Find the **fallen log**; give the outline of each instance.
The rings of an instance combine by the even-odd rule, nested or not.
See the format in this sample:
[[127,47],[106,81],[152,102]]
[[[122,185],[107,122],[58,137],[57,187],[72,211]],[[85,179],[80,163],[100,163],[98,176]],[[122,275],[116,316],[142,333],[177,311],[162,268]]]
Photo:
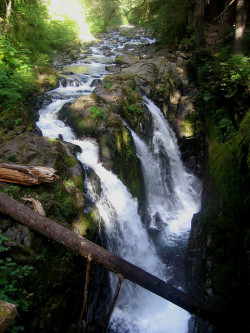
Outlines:
[[53,182],[53,180],[60,177],[55,174],[56,170],[52,168],[48,167],[38,166],[24,166],[12,164],[0,164],[0,181],[13,183],[23,185],[38,185],[42,183],[48,183]]
[[218,315],[208,307],[184,292],[174,287],[153,275],[136,266],[113,254],[103,248],[73,232],[53,221],[37,213],[33,210],[0,192],[0,212],[10,216],[17,221],[44,235],[46,237],[59,243],[78,253],[85,258],[91,257],[95,261],[113,273],[121,275],[126,279],[164,298],[189,312],[213,323],[217,323]]

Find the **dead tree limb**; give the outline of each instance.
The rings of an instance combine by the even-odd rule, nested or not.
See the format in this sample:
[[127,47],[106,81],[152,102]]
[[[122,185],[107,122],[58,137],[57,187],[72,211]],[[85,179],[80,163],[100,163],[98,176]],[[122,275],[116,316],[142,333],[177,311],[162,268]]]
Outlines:
[[121,274],[126,279],[164,298],[189,312],[209,321],[215,323],[219,320],[219,316],[207,306],[203,304],[189,295],[165,282],[162,280],[138,267],[111,253],[105,249],[86,239],[51,220],[39,214],[15,200],[7,196],[0,192],[0,212],[10,216],[17,221],[44,235],[44,236],[57,242],[80,254],[86,258],[89,256],[96,262],[115,274]]
[[88,295],[88,289],[89,283],[90,271],[92,258],[90,257],[92,256],[88,256],[87,261],[87,265],[85,279],[84,292],[83,305],[79,319],[78,326],[78,333],[82,332],[81,331],[82,321],[85,310],[86,311]]
[[213,20],[215,21],[221,17],[235,1],[236,0],[232,0],[229,4],[223,11],[220,15],[219,15]]
[[124,279],[122,275],[120,274],[118,274],[118,278],[119,278],[117,286],[114,297],[113,298],[110,308],[104,320],[103,327],[103,333],[105,333],[111,316],[119,294],[122,283]]
[[26,197],[21,198],[25,201],[28,201],[32,203],[33,205],[34,210],[38,213],[44,216],[46,216],[46,214],[40,201],[36,200],[37,199]]
[[48,183],[53,182],[53,180],[60,177],[55,174],[56,170],[52,168],[40,166],[23,166],[11,164],[0,164],[0,181],[14,183],[22,185],[38,185],[42,183]]

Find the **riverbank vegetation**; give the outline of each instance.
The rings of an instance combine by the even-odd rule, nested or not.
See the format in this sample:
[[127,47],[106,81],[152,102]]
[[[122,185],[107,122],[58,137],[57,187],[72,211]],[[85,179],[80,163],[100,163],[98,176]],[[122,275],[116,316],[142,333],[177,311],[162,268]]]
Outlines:
[[55,52],[64,51],[73,46],[77,38],[77,28],[74,22],[66,18],[61,21],[57,21],[50,18],[48,9],[44,3],[40,1],[2,1],[0,5],[0,93],[0,130],[11,130],[20,124],[25,125],[30,121],[32,117],[29,105],[30,98],[34,94],[57,84],[57,76],[55,71],[50,68],[50,64]]
[[[35,96],[57,85],[58,78],[57,73],[52,67],[52,61],[57,53],[69,53],[74,49],[79,48],[80,39],[86,32],[100,38],[100,33],[123,24],[138,24],[151,30],[157,41],[157,47],[165,47],[172,53],[178,51],[188,55],[187,69],[189,80],[198,88],[195,101],[197,116],[203,125],[203,134],[207,145],[205,169],[215,190],[216,194],[209,202],[215,207],[211,235],[215,253],[212,259],[214,270],[212,278],[217,299],[224,301],[227,293],[227,302],[225,309],[231,306],[246,291],[248,281],[247,256],[249,252],[250,233],[248,224],[250,200],[249,193],[249,171],[250,167],[249,136],[250,121],[249,110],[249,56],[250,52],[249,45],[250,36],[247,28],[247,2],[243,0],[226,1],[206,0],[179,1],[175,0],[82,0],[60,1],[60,6],[56,1],[28,0],[8,0],[0,2],[0,144],[8,139],[7,133],[22,127],[19,133],[33,127],[36,116],[32,102]],[[37,328],[35,318],[42,317],[42,308],[37,305],[46,304],[52,314],[55,301],[46,299],[47,289],[57,288],[57,303],[64,305],[65,301],[62,297],[63,288],[67,289],[69,303],[72,302],[70,290],[74,276],[80,285],[82,274],[76,272],[75,268],[79,263],[79,259],[51,244],[42,245],[47,241],[39,238],[38,253],[25,253],[17,257],[21,265],[14,262],[2,244],[6,244],[6,237],[0,234],[1,263],[4,273],[0,281],[2,287],[1,298],[22,304],[21,311],[26,312],[29,303],[33,308],[33,325]],[[47,188],[48,192],[42,191],[40,200],[51,205],[55,219],[66,219],[73,214],[71,205],[73,198],[71,194],[77,191],[71,186],[67,189],[60,183],[55,189]],[[68,173],[64,169],[65,160],[61,151],[59,139],[54,142],[45,143],[57,158],[54,164],[65,173],[63,181],[67,181]],[[90,110],[90,119],[97,121],[107,121],[103,110],[94,106]],[[9,185],[5,190],[7,194],[20,196],[20,187]],[[25,286],[38,278],[40,287],[36,291],[33,287],[29,296]],[[137,116],[143,114],[143,109],[132,103],[127,109]],[[7,159],[11,162],[19,162],[17,154],[10,154]],[[106,79],[105,88],[111,89],[114,83]],[[39,277],[35,271],[42,270],[47,267],[43,275]],[[56,265],[57,278],[50,276]],[[22,331],[22,327],[18,325],[11,332]],[[124,144],[124,149],[129,159],[131,154]],[[232,285],[228,284],[224,288],[223,281],[232,281]],[[11,275],[13,279],[12,285],[7,283]],[[58,332],[64,329],[59,325],[55,328]],[[21,260],[29,256],[33,260],[28,260]],[[51,286],[47,286],[46,279],[50,281]],[[71,323],[76,319],[72,313],[72,319]],[[73,169],[72,178],[76,174]],[[76,262],[75,267],[71,261]]]

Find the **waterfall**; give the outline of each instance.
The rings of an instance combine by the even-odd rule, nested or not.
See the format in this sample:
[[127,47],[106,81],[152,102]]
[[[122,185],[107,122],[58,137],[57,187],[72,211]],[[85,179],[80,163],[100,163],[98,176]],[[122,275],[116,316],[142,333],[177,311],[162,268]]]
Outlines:
[[[163,279],[167,280],[167,271],[164,269],[164,265],[157,254],[154,246],[147,234],[139,215],[137,201],[133,198],[124,185],[113,173],[105,169],[98,161],[98,146],[93,141],[85,140],[81,142],[77,141],[71,141],[81,146],[83,152],[78,154],[78,158],[83,164],[92,168],[100,178],[101,181],[102,193],[100,197],[92,191],[90,183],[89,187],[92,197],[95,201],[105,225],[108,249],[134,264]],[[166,327],[168,333],[181,332],[185,332],[189,315],[183,310],[161,298],[127,281],[123,283],[116,307],[113,313],[110,325],[110,332],[135,332],[160,333],[166,332]],[[116,280],[115,276],[111,273],[111,280],[114,292]]]
[[150,228],[158,228],[167,227],[167,232],[171,234],[180,234],[189,230],[193,214],[199,210],[200,206],[200,181],[194,176],[186,171],[181,160],[180,152],[178,148],[176,136],[169,126],[160,109],[150,100],[144,95],[144,101],[152,116],[153,124],[153,133],[151,142],[149,146],[132,131],[131,131],[137,150],[137,155],[141,161],[144,175],[147,199],[147,207],[150,218]]
[[[132,131],[138,157],[141,161],[145,183],[146,193],[146,215],[149,220],[148,225],[139,214],[137,200],[133,198],[124,184],[112,172],[105,169],[99,161],[99,146],[93,139],[78,140],[70,128],[57,119],[57,113],[65,103],[70,102],[81,95],[91,93],[93,80],[97,78],[102,79],[106,74],[104,65],[105,60],[100,48],[92,48],[93,53],[91,63],[76,62],[65,69],[75,73],[66,84],[60,84],[59,88],[47,93],[53,101],[43,107],[39,112],[40,117],[37,123],[45,137],[56,138],[61,133],[65,141],[71,142],[81,147],[83,152],[78,153],[78,158],[84,166],[89,167],[99,176],[102,190],[100,195],[94,192],[91,183],[87,181],[89,194],[95,202],[105,227],[108,250],[118,255],[166,281],[174,281],[176,287],[181,288],[182,284],[175,280],[175,273],[169,258],[170,254],[169,247],[185,246],[192,216],[199,208],[199,183],[194,176],[186,172],[181,161],[176,139],[161,112],[148,98],[144,97],[144,101],[152,115],[153,123],[153,134],[149,146]],[[183,333],[187,331],[188,313],[180,308],[128,281],[124,281],[108,329],[109,333]],[[110,279],[113,292],[118,278],[110,272]],[[150,229],[157,233],[158,237],[151,237]],[[102,45],[113,45],[104,40]],[[115,49],[121,49],[118,41]],[[83,70],[86,75],[81,74]]]

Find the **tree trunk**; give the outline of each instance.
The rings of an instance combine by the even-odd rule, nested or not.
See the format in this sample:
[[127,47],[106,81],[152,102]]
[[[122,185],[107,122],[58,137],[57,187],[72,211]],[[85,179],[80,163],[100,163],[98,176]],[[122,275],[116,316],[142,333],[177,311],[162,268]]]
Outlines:
[[55,175],[56,170],[52,168],[39,166],[30,166],[30,167],[11,164],[0,164],[0,181],[14,183],[24,185],[37,185],[43,183],[49,183],[54,181],[52,180],[59,178],[59,176]]
[[195,14],[195,29],[196,47],[198,48],[202,48],[205,46],[204,29],[204,19],[206,4],[206,0],[196,0],[195,5],[194,16]]
[[245,29],[246,21],[246,5],[245,0],[239,0],[237,1],[236,20],[235,34],[234,53],[238,54],[243,52],[243,45]]
[[12,4],[12,0],[9,0],[8,4],[6,4],[6,21],[9,22],[9,19],[11,14]]
[[189,295],[165,282],[153,275],[134,265],[111,253],[105,249],[82,237],[53,221],[43,216],[38,214],[31,209],[21,204],[17,201],[7,196],[0,192],[0,212],[1,212],[10,216],[17,221],[42,234],[46,237],[59,243],[78,253],[86,258],[91,257],[91,259],[103,266],[110,271],[116,274],[120,274],[125,278],[154,293],[166,299],[184,309],[211,322],[216,322],[219,317],[206,306],[194,299]]

